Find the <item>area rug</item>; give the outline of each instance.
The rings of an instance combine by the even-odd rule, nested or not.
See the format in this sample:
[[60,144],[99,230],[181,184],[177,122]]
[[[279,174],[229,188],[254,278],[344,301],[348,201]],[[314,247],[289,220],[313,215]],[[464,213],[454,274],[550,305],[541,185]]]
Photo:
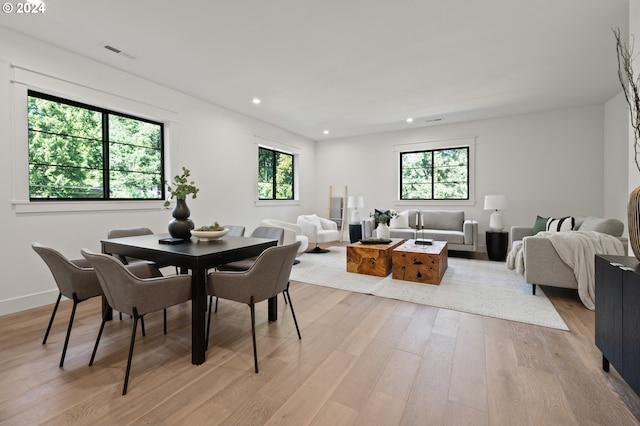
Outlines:
[[291,275],[291,280],[394,299],[458,311],[564,330],[569,329],[543,291],[538,288],[535,295],[531,294],[531,285],[526,283],[521,275],[506,268],[504,262],[499,262],[449,257],[447,270],[440,285],[424,284],[392,279],[391,275],[384,278],[361,274],[346,272],[346,247],[332,246],[329,253],[321,254],[307,254],[300,257],[300,263],[294,266]]

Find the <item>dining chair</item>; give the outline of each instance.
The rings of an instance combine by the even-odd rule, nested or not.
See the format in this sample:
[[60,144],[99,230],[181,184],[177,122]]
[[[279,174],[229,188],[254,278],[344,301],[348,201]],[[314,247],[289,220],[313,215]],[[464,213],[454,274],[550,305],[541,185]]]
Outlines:
[[95,272],[87,260],[83,258],[79,259],[69,259],[56,250],[33,241],[32,246],[33,250],[40,256],[49,268],[58,287],[59,292],[42,344],[46,344],[61,298],[63,295],[73,301],[73,306],[71,312],[64,344],[60,361],[59,367],[63,367],[72,328],[77,306],[81,302],[97,296],[101,296],[103,292]]
[[[263,226],[259,226],[251,233],[250,237],[259,238],[274,239],[278,240],[278,245],[282,245],[284,238],[284,229],[282,228]],[[216,270],[237,271],[246,271],[251,267],[256,258],[256,256],[248,259],[232,262],[218,266]],[[210,296],[208,305],[209,315],[211,315],[212,301],[212,296]],[[218,300],[216,297],[215,312],[218,310]]]
[[[151,229],[144,227],[136,227],[134,228],[117,228],[108,230],[107,237],[109,238],[107,239],[128,237],[132,236],[151,235],[154,233]],[[140,262],[153,263],[153,262],[146,260],[134,258],[126,256],[119,255],[115,255],[124,265]]]
[[[288,301],[298,336],[301,340],[300,332],[289,292],[289,279],[294,260],[300,245],[299,240],[292,244],[269,247],[259,255],[247,271],[217,271],[209,273],[207,279],[207,293],[213,296],[247,304],[250,309],[255,373],[259,372],[256,343],[255,322],[255,304],[262,301],[276,296],[281,292]],[[209,315],[207,325],[207,347],[209,337],[211,316]]]
[[[261,238],[278,240],[278,245],[282,245],[284,237],[284,229],[277,227],[259,226],[253,230],[249,237],[254,238]],[[217,267],[218,270],[237,271],[244,271],[250,268],[257,257],[250,258],[224,264]]]
[[234,225],[223,225],[223,228],[226,228],[230,231],[225,235],[234,236],[244,236],[245,231],[245,227],[244,226]]
[[[148,313],[158,311],[191,300],[191,279],[189,275],[166,276],[147,278],[140,278],[132,273],[118,260],[111,256],[93,252],[82,248],[81,253],[95,269],[100,285],[109,304],[114,308],[133,317],[133,324],[128,358],[122,395],[126,395],[135,341],[138,320]],[[92,366],[104,328],[106,320],[106,314],[102,321],[90,361],[89,366]]]
[[[144,227],[135,227],[131,228],[115,228],[108,231],[107,239],[129,237],[134,236],[151,235],[154,233],[151,229]],[[116,257],[125,265],[147,264],[151,266],[152,270],[155,269],[151,274],[139,276],[147,278],[154,276],[163,276],[159,269],[159,265],[152,261],[119,255],[113,255]],[[141,327],[143,336],[146,336],[144,321],[144,317],[141,320]],[[164,317],[165,332],[166,334],[166,311],[163,313]],[[122,320],[122,314],[120,311],[119,316],[120,320]],[[177,266],[175,269],[177,275],[179,272]]]

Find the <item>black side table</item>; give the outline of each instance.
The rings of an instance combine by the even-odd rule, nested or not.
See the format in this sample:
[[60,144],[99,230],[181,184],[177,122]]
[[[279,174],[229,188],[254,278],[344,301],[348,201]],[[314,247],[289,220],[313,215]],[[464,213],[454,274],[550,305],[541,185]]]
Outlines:
[[504,231],[486,231],[486,244],[488,256],[490,260],[499,261],[504,261],[506,258],[508,246],[508,232]]
[[349,224],[349,229],[350,243],[354,243],[360,241],[362,238],[362,225],[360,224]]

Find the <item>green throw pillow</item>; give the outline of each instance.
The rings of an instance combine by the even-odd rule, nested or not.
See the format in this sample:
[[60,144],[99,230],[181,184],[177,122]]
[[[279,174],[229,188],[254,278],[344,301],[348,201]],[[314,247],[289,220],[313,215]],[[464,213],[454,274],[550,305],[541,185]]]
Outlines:
[[546,231],[546,226],[548,219],[549,218],[542,217],[538,215],[536,219],[535,223],[533,227],[533,235],[535,235],[539,232],[544,231]]

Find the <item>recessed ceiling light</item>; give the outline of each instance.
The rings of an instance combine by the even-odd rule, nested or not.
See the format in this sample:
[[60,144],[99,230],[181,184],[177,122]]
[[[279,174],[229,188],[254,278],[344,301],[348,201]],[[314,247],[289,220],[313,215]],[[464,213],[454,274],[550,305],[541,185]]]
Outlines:
[[413,118],[410,117],[406,119],[407,124],[408,123],[412,123],[413,122]]
[[256,97],[257,98],[253,98],[252,103],[253,101],[253,104],[257,105],[261,103],[261,100],[260,99]]
[[330,133],[330,131],[329,130],[325,130],[322,132],[326,135]]

